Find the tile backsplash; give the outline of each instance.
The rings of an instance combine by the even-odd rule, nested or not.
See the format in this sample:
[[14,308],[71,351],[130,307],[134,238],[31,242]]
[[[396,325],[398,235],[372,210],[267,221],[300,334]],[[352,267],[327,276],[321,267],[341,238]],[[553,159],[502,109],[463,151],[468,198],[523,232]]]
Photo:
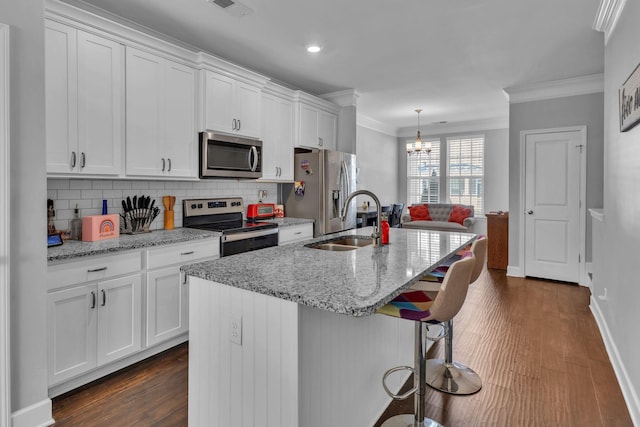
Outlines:
[[182,227],[182,200],[186,198],[215,197],[226,197],[233,196],[242,197],[245,205],[258,202],[259,198],[259,190],[267,190],[267,196],[261,200],[267,203],[277,203],[277,184],[272,183],[258,183],[254,181],[217,180],[185,181],[127,180],[59,179],[51,178],[47,180],[47,197],[54,201],[55,216],[54,223],[57,230],[69,230],[69,220],[73,217],[74,209],[77,203],[80,217],[90,215],[98,215],[102,213],[102,202],[106,199],[109,213],[122,213],[121,201],[127,197],[140,196],[144,195],[156,200],[155,205],[161,208],[161,212],[151,225],[151,229],[163,229],[163,208],[162,197],[166,195],[176,196],[174,226]]

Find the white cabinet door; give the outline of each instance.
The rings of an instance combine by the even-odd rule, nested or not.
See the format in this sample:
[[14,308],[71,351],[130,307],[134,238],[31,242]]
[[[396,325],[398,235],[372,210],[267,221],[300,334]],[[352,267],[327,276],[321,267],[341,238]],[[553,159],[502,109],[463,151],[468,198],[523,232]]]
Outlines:
[[47,306],[48,330],[48,374],[49,384],[54,384],[91,370],[96,367],[96,354],[97,296],[97,285],[84,285],[68,289],[49,293]]
[[318,138],[318,111],[316,108],[303,104],[298,104],[299,111],[298,136],[298,140],[296,144],[298,146],[313,148],[320,148]]
[[193,177],[197,175],[195,156],[196,133],[195,128],[195,70],[146,52],[127,47],[126,64],[126,119],[126,175],[134,175],[172,177]]
[[123,47],[118,43],[78,30],[77,42],[78,46],[78,149],[80,154],[79,163],[80,172],[89,174],[118,175],[121,171],[121,152],[123,143],[124,97],[124,80]]
[[179,266],[175,266],[147,273],[147,313],[146,342],[147,346],[152,346],[188,331],[188,287],[182,279]]
[[234,127],[235,123],[234,110],[233,103],[235,87],[235,80],[207,70],[204,71],[205,89],[205,125],[206,129],[226,132],[231,133],[235,131]]
[[258,138],[261,136],[261,89],[241,82],[236,82],[235,93],[235,117],[237,120],[236,133],[243,135]]
[[293,102],[269,95],[263,95],[262,105],[263,117],[263,126],[262,130],[263,146],[263,173],[262,180],[277,181],[293,181],[293,160],[294,156],[293,143],[293,123],[294,117]]
[[162,113],[162,68],[163,62],[161,58],[132,48],[127,48],[126,53],[126,175],[162,176],[163,172],[162,167],[166,167],[166,159],[163,160],[160,152]]
[[141,276],[138,274],[99,283],[98,290],[98,324],[97,333],[98,337],[97,344],[98,366],[137,352],[142,348],[141,341],[142,302],[141,295]]
[[168,60],[165,70],[165,80],[164,87],[166,92],[164,105],[165,125],[163,136],[162,152],[168,159],[166,174],[173,177],[197,177],[197,171],[196,152],[197,136],[195,120],[196,116],[195,108],[196,82],[195,69]]
[[45,20],[45,100],[46,122],[45,134],[46,140],[46,161],[48,173],[71,173],[76,171],[78,163],[77,116],[77,69],[76,30],[53,21]]
[[219,74],[209,70],[204,70],[205,104],[204,120],[206,129],[259,138],[261,133],[261,89],[256,87]]
[[46,124],[47,172],[53,174],[119,175],[122,169],[121,158],[124,110],[123,97],[124,86],[123,73],[123,46],[115,42],[47,19],[45,26],[45,100]]
[[318,111],[318,136],[319,146],[324,149],[331,150],[335,150],[336,148],[337,119],[336,115],[323,111]]

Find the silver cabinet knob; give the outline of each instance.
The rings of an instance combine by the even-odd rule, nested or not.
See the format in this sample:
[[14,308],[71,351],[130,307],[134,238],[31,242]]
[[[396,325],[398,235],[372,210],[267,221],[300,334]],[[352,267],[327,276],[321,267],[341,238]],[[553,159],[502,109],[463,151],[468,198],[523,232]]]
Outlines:
[[533,210],[529,210],[528,209],[527,214],[531,215],[535,212]]

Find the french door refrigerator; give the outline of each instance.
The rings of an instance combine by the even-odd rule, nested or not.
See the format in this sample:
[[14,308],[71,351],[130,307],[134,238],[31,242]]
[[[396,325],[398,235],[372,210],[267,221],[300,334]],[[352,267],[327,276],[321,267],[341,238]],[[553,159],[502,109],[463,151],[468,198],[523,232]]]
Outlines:
[[309,218],[314,219],[314,237],[349,229],[356,228],[356,200],[351,201],[347,216],[344,222],[340,219],[341,209],[348,195],[356,189],[356,164],[355,155],[331,150],[311,150],[310,152],[296,153],[294,163],[294,176],[295,182],[288,194],[285,194],[285,212],[288,217]]

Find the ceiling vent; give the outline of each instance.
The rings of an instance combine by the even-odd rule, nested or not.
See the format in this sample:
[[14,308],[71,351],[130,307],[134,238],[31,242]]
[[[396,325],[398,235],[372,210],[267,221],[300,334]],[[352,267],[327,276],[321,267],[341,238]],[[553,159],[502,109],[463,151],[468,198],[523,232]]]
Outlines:
[[230,0],[207,0],[208,2],[216,5],[223,9],[230,14],[238,18],[246,16],[254,12],[252,9],[238,1]]

